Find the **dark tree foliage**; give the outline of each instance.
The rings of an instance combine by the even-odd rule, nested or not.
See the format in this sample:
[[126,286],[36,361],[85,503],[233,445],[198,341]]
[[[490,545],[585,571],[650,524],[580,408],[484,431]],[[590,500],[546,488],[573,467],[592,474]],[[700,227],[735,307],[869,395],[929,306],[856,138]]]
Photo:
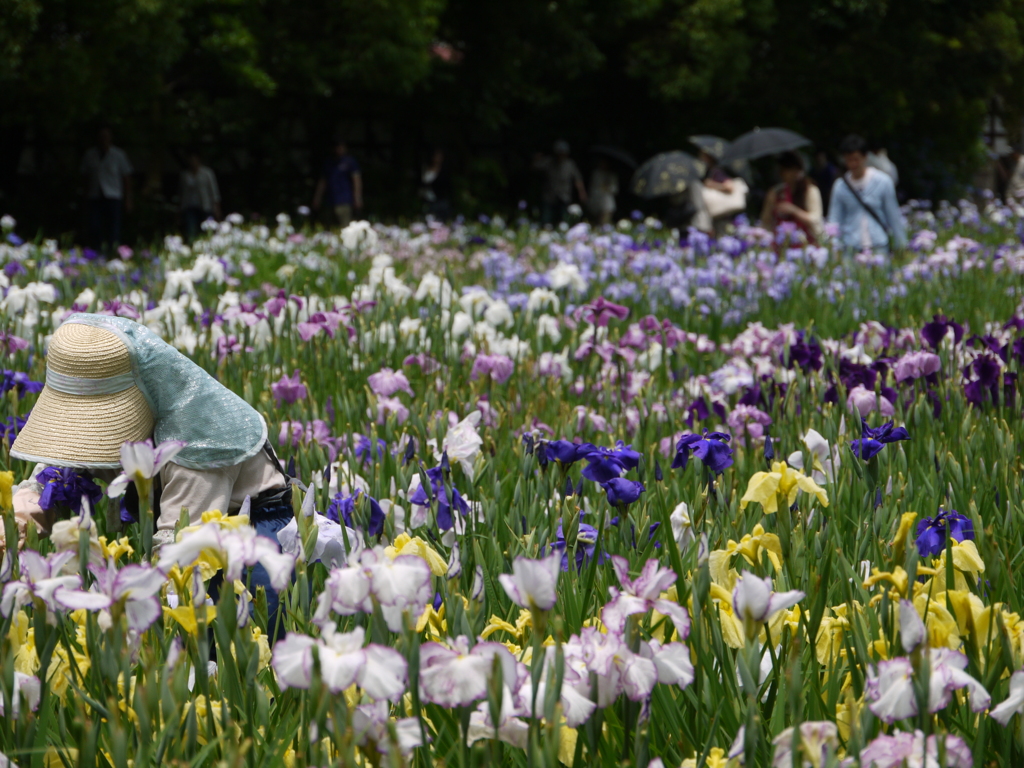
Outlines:
[[758,125],[781,125],[801,131],[829,150],[851,129],[883,141],[903,172],[909,194],[949,194],[980,160],[979,128],[988,105],[997,103],[1006,124],[1019,132],[1024,111],[1024,0],[402,0],[0,0],[0,207],[53,232],[79,227],[77,162],[100,121],[109,121],[137,167],[143,203],[131,226],[145,235],[174,226],[175,178],[186,148],[197,146],[222,178],[227,208],[267,214],[306,203],[332,135],[343,130],[363,164],[370,212],[385,216],[416,213],[415,180],[425,153],[434,144],[446,147],[463,211],[509,208],[537,193],[529,157],[559,137],[571,140],[578,161],[585,166],[589,144],[618,144],[640,159],[657,151],[685,148],[686,136],[698,132],[732,136]]

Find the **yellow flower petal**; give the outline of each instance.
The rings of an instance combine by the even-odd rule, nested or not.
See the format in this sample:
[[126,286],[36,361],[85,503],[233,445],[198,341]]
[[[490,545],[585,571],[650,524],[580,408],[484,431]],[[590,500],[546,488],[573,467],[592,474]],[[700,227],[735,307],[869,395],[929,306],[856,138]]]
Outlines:
[[746,492],[739,502],[742,510],[751,502],[756,502],[761,504],[766,514],[776,513],[777,509],[777,494],[782,478],[781,472],[757,472],[750,478]]

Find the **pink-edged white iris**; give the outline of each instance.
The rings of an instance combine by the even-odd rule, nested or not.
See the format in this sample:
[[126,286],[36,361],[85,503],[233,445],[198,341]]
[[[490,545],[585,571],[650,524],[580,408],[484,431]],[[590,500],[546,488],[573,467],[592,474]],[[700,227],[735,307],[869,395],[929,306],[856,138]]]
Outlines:
[[281,687],[308,689],[312,683],[314,664],[314,648],[318,657],[323,684],[332,692],[341,693],[354,684],[359,686],[369,698],[375,701],[397,701],[406,690],[407,664],[401,654],[393,648],[372,644],[364,646],[365,630],[357,626],[352,632],[342,633],[329,625],[323,628],[319,639],[300,634],[290,633],[274,647],[272,664]]
[[432,703],[447,707],[464,706],[484,698],[487,694],[488,684],[493,674],[496,657],[501,665],[504,685],[516,691],[521,683],[519,664],[506,647],[500,643],[492,642],[476,643],[470,650],[468,638],[461,636],[450,641],[448,646],[435,642],[422,644],[420,651],[420,686],[423,699]]
[[119,570],[111,560],[103,564],[90,565],[90,569],[97,578],[89,592],[61,587],[54,594],[55,601],[68,610],[84,609],[93,612],[98,612],[100,628],[109,629],[112,624],[111,610],[118,604],[122,604],[129,629],[136,632],[145,632],[161,615],[162,609],[158,594],[166,581],[166,575],[159,569],[144,565],[127,565]]
[[561,571],[561,552],[556,552],[548,556],[537,560],[517,556],[513,563],[513,574],[500,574],[498,579],[512,601],[520,607],[532,610],[551,610],[557,601],[557,588],[558,578]]
[[649,559],[635,580],[629,579],[629,565],[627,560],[619,556],[611,556],[613,567],[622,588],[621,592],[613,587],[609,589],[611,600],[602,610],[602,620],[610,632],[622,632],[629,616],[648,612],[653,608],[671,619],[683,640],[688,636],[690,627],[689,615],[685,608],[672,601],[660,598],[661,593],[675,583],[677,576],[671,569],[662,569],[656,559]]
[[285,589],[290,582],[296,556],[279,551],[279,545],[268,537],[259,536],[251,526],[241,525],[226,530],[215,522],[208,522],[192,530],[183,533],[179,541],[163,546],[158,567],[167,573],[174,565],[184,568],[194,563],[203,551],[210,550],[226,561],[225,578],[232,582],[242,577],[243,568],[261,564],[268,573],[271,585],[278,591]]
[[181,441],[166,441],[154,447],[152,440],[148,439],[140,442],[126,442],[122,444],[120,452],[121,464],[123,472],[109,484],[107,492],[112,499],[124,493],[130,481],[153,479],[157,475],[166,463],[170,462],[187,444]]
[[77,557],[77,553],[73,551],[55,553],[45,557],[32,550],[25,550],[19,555],[20,569],[20,579],[5,585],[0,603],[0,612],[5,618],[10,616],[14,611],[31,603],[34,598],[38,598],[53,612],[63,607],[53,599],[55,592],[60,589],[76,589],[81,586],[80,575],[62,575],[62,568]]

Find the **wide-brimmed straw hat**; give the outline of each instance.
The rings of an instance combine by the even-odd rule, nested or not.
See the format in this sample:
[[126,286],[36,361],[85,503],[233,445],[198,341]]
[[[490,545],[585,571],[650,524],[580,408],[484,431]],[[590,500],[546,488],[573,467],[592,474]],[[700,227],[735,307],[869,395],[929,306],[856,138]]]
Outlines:
[[55,331],[48,346],[46,382],[28,419],[12,446],[11,455],[15,458],[49,465],[99,469],[120,467],[120,447],[126,441],[141,441],[153,436],[154,416],[138,384],[129,350],[118,335],[108,330],[81,323],[66,323]]

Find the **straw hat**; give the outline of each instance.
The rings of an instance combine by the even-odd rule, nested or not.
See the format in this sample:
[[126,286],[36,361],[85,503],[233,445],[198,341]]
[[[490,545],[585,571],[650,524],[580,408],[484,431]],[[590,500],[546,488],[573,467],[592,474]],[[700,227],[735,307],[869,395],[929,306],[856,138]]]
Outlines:
[[145,440],[153,435],[154,418],[146,399],[137,385],[129,349],[118,335],[108,330],[70,321],[56,330],[48,346],[46,382],[24,428],[19,432],[10,453],[15,458],[57,466],[92,468],[117,468],[120,464],[120,449],[123,442]]

